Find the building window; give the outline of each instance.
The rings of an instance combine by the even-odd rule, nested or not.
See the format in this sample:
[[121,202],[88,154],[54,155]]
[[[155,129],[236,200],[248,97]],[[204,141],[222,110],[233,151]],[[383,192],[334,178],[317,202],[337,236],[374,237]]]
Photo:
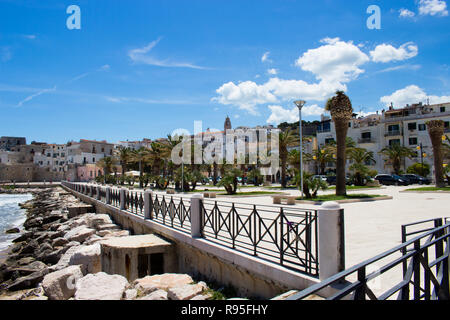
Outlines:
[[409,139],[409,145],[417,145],[418,143],[418,139],[416,137],[412,137],[410,138]]
[[450,122],[449,121],[445,121],[447,122],[444,122],[444,126],[445,128],[449,128]]
[[364,139],[370,139],[371,137],[371,132],[363,132],[361,136],[363,140]]
[[400,139],[393,139],[389,140],[389,146],[391,146],[395,144],[401,145],[400,144]]
[[446,108],[444,107],[440,107],[440,112],[445,112]]
[[415,123],[408,123],[408,130],[416,130],[417,126],[418,125],[414,122]]
[[426,129],[426,125],[424,124],[419,124],[418,129],[419,127],[419,131],[425,131]]
[[325,140],[325,144],[327,144],[331,143],[335,141],[334,138],[328,138],[326,139]]

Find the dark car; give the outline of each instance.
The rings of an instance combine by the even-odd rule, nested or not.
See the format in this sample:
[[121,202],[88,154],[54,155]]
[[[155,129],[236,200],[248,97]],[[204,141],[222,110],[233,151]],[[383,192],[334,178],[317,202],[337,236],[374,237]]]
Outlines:
[[[330,185],[336,185],[336,176],[327,176],[326,178],[326,182]],[[346,177],[346,185],[351,185],[351,179],[348,177]]]
[[413,174],[405,174],[400,176],[403,178],[404,178],[408,179],[412,184],[418,184],[422,185],[423,184],[427,184],[427,185],[431,183],[430,179],[423,177],[419,175]]
[[380,174],[375,177],[375,180],[379,181],[380,184],[385,185],[409,185],[410,183],[410,181],[397,175],[391,174]]

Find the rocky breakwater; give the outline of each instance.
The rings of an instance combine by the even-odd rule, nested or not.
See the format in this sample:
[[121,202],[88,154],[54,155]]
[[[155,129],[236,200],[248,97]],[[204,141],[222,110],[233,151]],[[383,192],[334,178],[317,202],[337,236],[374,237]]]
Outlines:
[[24,224],[25,231],[16,239],[10,249],[8,258],[0,267],[0,299],[29,300],[65,300],[69,299],[82,300],[130,300],[134,299],[151,300],[202,300],[209,299],[213,296],[212,292],[204,282],[195,283],[188,274],[167,274],[148,276],[129,283],[127,279],[120,275],[112,275],[102,272],[100,240],[116,237],[129,236],[129,231],[120,229],[107,214],[87,213],[70,218],[67,208],[83,204],[69,193],[59,188],[43,189],[33,192],[35,198],[21,205],[27,212],[27,218]]

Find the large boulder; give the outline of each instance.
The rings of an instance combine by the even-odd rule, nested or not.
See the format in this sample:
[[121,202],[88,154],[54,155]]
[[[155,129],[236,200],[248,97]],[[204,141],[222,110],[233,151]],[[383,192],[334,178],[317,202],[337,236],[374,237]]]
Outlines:
[[134,288],[138,290],[141,295],[146,295],[150,293],[159,289],[166,290],[166,291],[171,288],[180,287],[192,283],[193,279],[189,275],[185,274],[179,274],[165,273],[165,274],[149,276],[143,277],[145,278],[136,279],[133,283]]
[[200,284],[188,284],[183,286],[171,288],[168,291],[168,295],[169,299],[174,300],[188,300],[202,293],[204,289],[204,286]]
[[77,265],[78,266],[70,266],[61,270],[47,274],[44,278],[42,284],[45,294],[50,300],[66,300],[74,296],[75,292],[75,283],[84,276],[81,270],[81,266]]
[[70,241],[77,241],[81,243],[83,242],[92,235],[95,234],[95,230],[82,225],[71,230],[65,234],[64,238]]
[[136,300],[168,300],[168,293],[164,290],[157,290],[145,296],[139,298]]
[[88,227],[95,229],[97,229],[101,226],[103,225],[112,224],[113,223],[109,215],[105,214],[94,214],[96,215],[88,216],[86,219],[86,220]]
[[101,272],[94,274],[89,274],[77,281],[76,284],[75,300],[121,300],[122,297],[129,284],[126,278],[120,275],[110,275],[103,272]]
[[73,245],[62,255],[57,264],[52,266],[49,268],[51,272],[63,269],[69,266],[69,262],[74,252],[76,252],[80,246],[81,245]]
[[36,287],[43,279],[46,274],[48,273],[48,269],[47,268],[42,270],[34,272],[24,277],[21,277],[17,279],[11,284],[7,287],[7,290],[12,291],[27,289]]
[[80,246],[74,251],[69,259],[69,265],[83,265],[82,269],[84,274],[89,273],[96,273],[101,271],[101,247],[99,243],[94,244],[86,246]]

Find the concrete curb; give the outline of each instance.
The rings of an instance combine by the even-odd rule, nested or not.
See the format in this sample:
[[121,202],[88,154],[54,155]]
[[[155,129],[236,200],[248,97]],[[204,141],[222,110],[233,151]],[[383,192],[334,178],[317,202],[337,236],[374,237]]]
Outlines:
[[416,190],[403,190],[398,192],[403,193],[435,193],[439,194],[444,193],[444,194],[446,193],[450,193],[450,191],[434,190],[436,191],[426,191],[422,190],[424,191]]
[[[331,200],[338,203],[350,203],[365,202],[369,202],[383,200],[391,200],[394,198],[391,196],[381,196],[383,197],[369,198],[356,199],[338,200]],[[311,204],[320,205],[327,201],[328,200],[323,201],[319,201],[301,200],[296,200],[296,203],[307,204]]]

